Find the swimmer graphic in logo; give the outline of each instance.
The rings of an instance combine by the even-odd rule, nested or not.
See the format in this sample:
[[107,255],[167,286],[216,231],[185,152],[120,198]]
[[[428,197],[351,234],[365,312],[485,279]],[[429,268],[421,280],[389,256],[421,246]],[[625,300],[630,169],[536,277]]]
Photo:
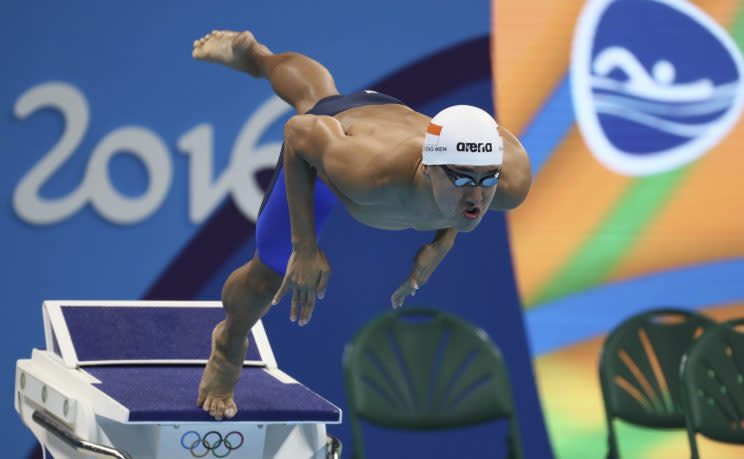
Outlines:
[[628,175],[645,175],[665,172],[695,160],[716,145],[730,130],[739,118],[744,102],[741,54],[726,31],[691,3],[665,0],[627,1],[592,0],[584,8],[574,40],[571,68],[572,97],[580,129],[595,157],[611,170]]
[[294,107],[298,114],[286,122],[284,144],[272,185],[265,195],[256,226],[256,251],[252,260],[231,273],[221,293],[227,318],[213,330],[211,355],[200,384],[197,404],[217,419],[234,417],[238,411],[232,396],[247,348],[246,331],[288,292],[292,292],[290,320],[308,324],[317,300],[323,298],[329,283],[330,266],[317,241],[321,229],[335,203],[339,200],[352,217],[368,226],[390,230],[411,229],[436,232],[433,240],[416,251],[410,273],[389,299],[393,307],[399,307],[426,282],[454,244],[457,233],[475,230],[487,210],[513,209],[525,199],[531,184],[530,163],[520,142],[483,110],[472,106],[458,105],[441,110],[433,119],[415,111],[393,97],[370,90],[340,96],[328,70],[310,57],[291,52],[274,54],[249,32],[216,31],[194,42],[193,56],[197,59],[219,63],[259,78],[267,78],[278,95]]

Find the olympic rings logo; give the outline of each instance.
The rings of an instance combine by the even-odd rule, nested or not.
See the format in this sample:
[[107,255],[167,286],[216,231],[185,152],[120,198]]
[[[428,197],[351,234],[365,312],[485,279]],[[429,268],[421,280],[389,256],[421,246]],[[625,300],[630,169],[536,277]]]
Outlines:
[[202,436],[195,431],[187,431],[181,438],[181,444],[183,448],[189,450],[192,456],[198,458],[202,458],[206,456],[211,452],[215,457],[220,458],[226,457],[233,451],[238,449],[243,445],[244,439],[243,435],[239,432],[235,431],[229,433],[224,436],[220,433],[216,431],[211,431]]

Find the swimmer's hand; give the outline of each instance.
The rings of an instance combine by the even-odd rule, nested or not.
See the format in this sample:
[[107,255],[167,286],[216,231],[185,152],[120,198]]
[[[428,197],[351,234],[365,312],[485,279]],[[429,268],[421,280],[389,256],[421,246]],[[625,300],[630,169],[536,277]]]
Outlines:
[[273,300],[272,305],[279,303],[287,290],[292,289],[293,293],[290,314],[290,321],[296,321],[298,317],[298,309],[301,309],[299,321],[299,325],[304,325],[309,322],[317,299],[322,299],[325,295],[330,274],[330,267],[325,255],[319,248],[308,250],[293,250],[287,265],[286,273],[282,283]]
[[393,294],[391,298],[392,307],[397,308],[402,306],[407,296],[414,296],[419,288],[425,284],[433,272],[449,251],[452,245],[451,243],[441,243],[436,240],[433,242],[425,245],[419,250],[414,258],[414,265],[411,273],[408,278]]

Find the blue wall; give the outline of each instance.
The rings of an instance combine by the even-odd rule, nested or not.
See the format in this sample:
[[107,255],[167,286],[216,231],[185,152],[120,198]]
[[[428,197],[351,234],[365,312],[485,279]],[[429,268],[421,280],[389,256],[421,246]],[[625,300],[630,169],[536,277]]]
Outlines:
[[[189,218],[190,201],[189,156],[182,154],[181,138],[205,123],[213,130],[214,180],[224,172],[241,129],[273,95],[268,83],[190,59],[191,41],[213,29],[250,29],[274,51],[295,50],[311,55],[331,70],[342,93],[370,87],[388,92],[430,115],[449,104],[462,103],[493,107],[486,58],[491,13],[487,1],[454,11],[450,1],[379,2],[365,9],[350,11],[348,2],[292,2],[285,5],[181,1],[112,3],[70,2],[6,8],[0,19],[0,35],[5,51],[0,90],[0,182],[1,282],[10,322],[0,350],[2,413],[8,437],[15,439],[6,457],[25,457],[33,447],[33,438],[14,413],[11,398],[15,359],[29,357],[32,347],[43,347],[40,306],[43,299],[217,298],[226,274],[252,256],[252,222],[241,215],[229,197],[206,208],[214,211],[195,220]],[[343,344],[370,318],[388,309],[390,293],[406,278],[414,252],[432,235],[412,232],[384,232],[361,227],[339,208],[333,214],[321,241],[334,270],[327,298],[318,305],[310,327],[299,328],[290,324],[285,300],[265,320],[281,368],[338,404],[343,405],[340,360]],[[540,412],[513,277],[503,214],[490,214],[476,232],[461,236],[455,249],[412,303],[449,310],[485,328],[503,349],[514,378],[528,457],[550,457]],[[36,194],[53,209],[60,209],[92,172],[85,172],[93,156],[103,156],[106,142],[131,135],[134,125],[138,136],[163,149],[172,174],[161,203],[152,206],[151,212],[122,225],[94,207],[86,196],[53,223],[35,224],[27,200],[15,209],[13,196],[64,133],[70,134],[86,110],[90,118],[80,140]],[[491,425],[445,436],[396,435],[379,429],[368,429],[371,457],[380,457],[394,445],[403,454],[409,447],[430,457],[448,457],[472,442],[472,455],[486,454],[482,442],[500,452],[501,444],[490,441]],[[136,201],[153,183],[145,168],[124,146],[108,163],[109,180],[123,196]],[[50,107],[23,114],[22,96],[32,94],[70,109],[83,101],[74,120],[64,120],[59,108]],[[262,145],[279,143],[285,112],[258,131],[256,150]],[[348,440],[345,424],[331,430]],[[306,348],[323,359],[307,359]],[[50,87],[51,96],[38,92]],[[462,62],[472,55],[478,62]]]

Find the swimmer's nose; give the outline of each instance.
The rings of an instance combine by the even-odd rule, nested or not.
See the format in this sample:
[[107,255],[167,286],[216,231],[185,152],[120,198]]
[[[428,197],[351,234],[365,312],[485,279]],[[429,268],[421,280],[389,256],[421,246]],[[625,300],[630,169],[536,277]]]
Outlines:
[[483,200],[483,192],[482,187],[478,186],[472,187],[466,187],[469,189],[465,192],[467,193],[465,197],[465,203],[471,206],[479,205]]

